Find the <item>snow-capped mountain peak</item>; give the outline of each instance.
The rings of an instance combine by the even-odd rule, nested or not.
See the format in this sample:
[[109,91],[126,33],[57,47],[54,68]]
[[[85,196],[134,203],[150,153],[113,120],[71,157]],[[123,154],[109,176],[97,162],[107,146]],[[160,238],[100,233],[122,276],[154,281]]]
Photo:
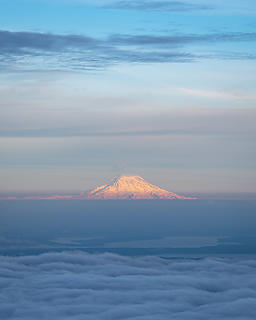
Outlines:
[[110,183],[96,188],[87,193],[87,198],[90,199],[187,199],[187,198],[168,191],[156,186],[151,184],[146,181],[141,177],[137,175],[122,175],[115,179]]

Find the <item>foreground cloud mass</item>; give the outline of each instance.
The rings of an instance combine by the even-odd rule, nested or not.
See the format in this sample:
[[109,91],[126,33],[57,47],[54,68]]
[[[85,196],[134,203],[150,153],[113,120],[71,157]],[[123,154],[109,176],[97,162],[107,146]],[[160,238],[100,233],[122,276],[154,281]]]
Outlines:
[[230,319],[254,319],[255,315],[256,295],[256,260],[217,259],[189,260],[168,260],[155,257],[144,257],[136,258],[126,257],[110,254],[91,255],[84,253],[52,253],[35,256],[13,257],[1,257],[0,261],[0,319],[112,319]]

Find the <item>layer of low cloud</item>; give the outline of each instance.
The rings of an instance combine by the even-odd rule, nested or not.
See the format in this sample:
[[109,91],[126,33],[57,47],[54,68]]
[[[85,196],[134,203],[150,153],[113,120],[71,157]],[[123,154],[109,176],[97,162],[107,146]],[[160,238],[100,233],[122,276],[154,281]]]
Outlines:
[[0,275],[1,298],[0,315],[2,319],[78,319],[96,320],[105,319],[175,319],[190,320],[209,319],[236,319],[247,320],[255,318],[256,291],[256,260],[215,259],[170,261],[156,257],[142,257],[138,258],[126,257],[111,254],[91,255],[83,253],[52,253],[35,256],[13,257],[1,257],[0,264],[1,277]]
[[107,66],[120,63],[155,63],[178,62],[189,62],[205,58],[214,58],[251,60],[255,58],[254,53],[240,54],[223,52],[222,54],[205,53],[204,55],[196,54],[187,46],[195,44],[199,45],[204,44],[247,41],[248,42],[256,41],[256,32],[246,33],[225,33],[203,34],[199,35],[195,34],[153,35],[141,34],[143,35],[112,35],[105,39],[98,39],[86,36],[73,34],[67,35],[31,32],[13,32],[4,30],[0,30],[0,65],[3,70],[36,70],[40,69],[47,70],[93,70],[107,67]]

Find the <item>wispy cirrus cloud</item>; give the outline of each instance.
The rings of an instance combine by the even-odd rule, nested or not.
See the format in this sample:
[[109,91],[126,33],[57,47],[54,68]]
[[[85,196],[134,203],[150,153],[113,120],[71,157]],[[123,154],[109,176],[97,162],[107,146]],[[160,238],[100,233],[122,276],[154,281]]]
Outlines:
[[[96,69],[113,64],[125,62],[136,62],[140,63],[157,62],[181,62],[190,61],[194,58],[193,55],[182,50],[177,51],[147,50],[137,50],[134,48],[128,48],[124,49],[117,45],[116,40],[110,37],[106,39],[98,39],[90,37],[78,35],[64,35],[44,33],[24,32],[13,32],[2,30],[0,33],[0,64],[4,67],[17,69],[15,62],[19,63],[19,67],[31,69],[33,66],[37,68],[41,65],[43,69],[85,69]],[[29,57],[29,64],[27,60]]]
[[29,50],[57,51],[64,50],[70,48],[79,48],[94,49],[98,46],[100,41],[90,37],[75,35],[59,35],[48,33],[24,32],[13,32],[4,30],[0,30],[0,47],[1,53],[25,53]]
[[147,11],[183,12],[206,10],[210,10],[214,6],[206,4],[202,1],[201,3],[197,1],[183,0],[184,1],[174,0],[69,0],[67,1],[72,2],[100,7],[106,9],[128,10]]
[[256,32],[246,33],[241,33],[223,33],[201,34],[197,34],[167,35],[156,35],[158,36],[150,35],[114,35],[110,37],[111,41],[116,44],[131,45],[137,45],[141,46],[148,45],[156,45],[161,46],[172,45],[170,46],[184,45],[194,43],[201,43],[224,42],[229,42],[252,41],[256,41]]
[[119,1],[113,2],[107,5],[105,5],[105,8],[118,9],[132,10],[136,10],[161,11],[167,11],[176,12],[185,11],[205,10],[210,9],[210,7],[206,5],[200,4],[195,4],[186,2],[178,1],[157,1],[143,0],[137,1],[139,0],[123,0]]
[[46,33],[26,32],[13,32],[4,30],[0,30],[0,64],[3,70],[20,70],[37,68],[52,70],[92,70],[106,67],[110,65],[121,63],[154,63],[177,62],[190,62],[202,58],[206,58],[241,59],[254,59],[256,55],[248,53],[245,55],[233,52],[231,56],[224,52],[220,55],[211,53],[210,50],[202,55],[194,53],[190,46],[194,44],[201,45],[205,45],[213,43],[239,42],[243,41],[252,42],[256,41],[256,32],[241,33],[243,32],[231,33],[193,34],[153,35],[144,34],[140,35],[120,34],[112,35],[103,39],[98,39],[93,37],[71,34],[67,35]]

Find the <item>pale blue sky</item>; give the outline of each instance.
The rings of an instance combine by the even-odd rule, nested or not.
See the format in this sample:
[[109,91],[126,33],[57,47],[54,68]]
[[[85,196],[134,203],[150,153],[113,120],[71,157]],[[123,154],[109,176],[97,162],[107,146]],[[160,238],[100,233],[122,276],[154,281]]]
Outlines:
[[0,9],[0,168],[1,177],[0,192],[38,191],[43,192],[75,192],[94,187],[123,172],[139,174],[151,182],[177,192],[256,192],[255,102],[256,62],[256,1],[187,1],[133,0],[129,1],[45,0],[1,0]]

